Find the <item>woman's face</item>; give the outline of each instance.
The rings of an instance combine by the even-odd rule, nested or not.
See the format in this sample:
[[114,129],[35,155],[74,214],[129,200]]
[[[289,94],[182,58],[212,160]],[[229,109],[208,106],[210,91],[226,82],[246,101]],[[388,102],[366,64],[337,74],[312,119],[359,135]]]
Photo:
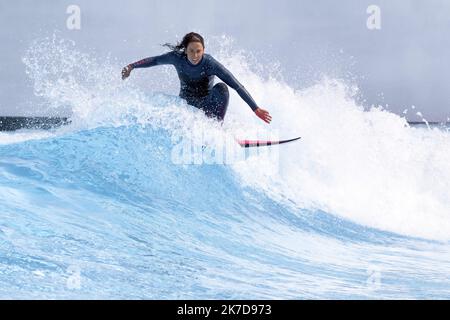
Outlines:
[[204,49],[203,45],[199,42],[190,42],[186,48],[186,52],[188,59],[191,63],[195,65],[199,63],[201,60],[204,53]]

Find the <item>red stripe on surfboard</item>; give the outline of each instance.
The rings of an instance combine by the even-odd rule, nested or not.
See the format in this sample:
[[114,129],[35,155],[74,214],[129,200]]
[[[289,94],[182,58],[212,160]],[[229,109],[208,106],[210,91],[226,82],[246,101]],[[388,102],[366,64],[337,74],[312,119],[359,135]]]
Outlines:
[[289,142],[297,140],[301,138],[302,137],[298,137],[293,139],[274,141],[264,140],[237,140],[237,141],[241,146],[242,147],[249,147],[266,146],[275,145]]

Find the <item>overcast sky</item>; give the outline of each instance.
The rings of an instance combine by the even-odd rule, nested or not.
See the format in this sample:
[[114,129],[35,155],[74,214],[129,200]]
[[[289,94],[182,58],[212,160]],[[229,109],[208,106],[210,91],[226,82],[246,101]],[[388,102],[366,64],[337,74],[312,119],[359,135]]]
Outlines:
[[[28,83],[21,58],[32,40],[51,34],[55,30],[59,30],[64,38],[74,39],[81,46],[125,60],[164,52],[159,44],[166,42],[175,42],[188,31],[201,31],[206,37],[225,34],[233,37],[237,45],[248,51],[265,52],[265,57],[272,57],[280,62],[283,75],[296,88],[308,85],[317,74],[323,73],[338,77],[345,77],[350,72],[361,89],[367,104],[389,104],[389,110],[399,113],[413,105],[422,112],[427,120],[444,121],[450,116],[450,61],[450,45],[448,32],[450,28],[450,1],[446,0],[385,0],[381,1],[351,0],[317,0],[313,1],[289,0],[204,1],[136,0],[123,1],[89,0],[78,1],[32,0],[0,1],[0,115],[16,115],[33,113],[28,103],[33,90]],[[81,30],[70,30],[66,29],[67,7],[73,3],[81,8]],[[381,11],[381,30],[369,30],[366,23],[369,15],[366,11],[369,5],[377,5]],[[129,46],[122,46],[125,39]],[[413,116],[408,120],[418,120]]]

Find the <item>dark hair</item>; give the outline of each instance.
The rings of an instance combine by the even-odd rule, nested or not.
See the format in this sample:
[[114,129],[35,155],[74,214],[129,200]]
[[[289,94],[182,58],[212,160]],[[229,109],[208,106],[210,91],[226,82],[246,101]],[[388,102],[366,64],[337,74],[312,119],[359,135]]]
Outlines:
[[199,34],[194,32],[190,32],[183,37],[182,41],[175,45],[168,43],[166,43],[162,46],[165,46],[169,48],[173,51],[175,51],[181,53],[185,53],[185,51],[190,42],[197,42],[201,43],[204,48],[205,46],[203,37]]

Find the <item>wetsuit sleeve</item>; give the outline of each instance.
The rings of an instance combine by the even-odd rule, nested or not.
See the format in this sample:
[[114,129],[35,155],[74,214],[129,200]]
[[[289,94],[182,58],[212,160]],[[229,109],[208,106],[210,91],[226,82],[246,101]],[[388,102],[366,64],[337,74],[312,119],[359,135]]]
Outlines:
[[258,108],[257,104],[245,88],[232,74],[232,73],[216,60],[211,57],[212,65],[212,72],[229,86],[235,90],[236,90],[239,95],[250,107],[254,112]]
[[174,64],[175,58],[175,56],[173,52],[169,52],[158,56],[150,57],[141,60],[130,64],[133,68],[146,68],[158,65],[161,65]]

